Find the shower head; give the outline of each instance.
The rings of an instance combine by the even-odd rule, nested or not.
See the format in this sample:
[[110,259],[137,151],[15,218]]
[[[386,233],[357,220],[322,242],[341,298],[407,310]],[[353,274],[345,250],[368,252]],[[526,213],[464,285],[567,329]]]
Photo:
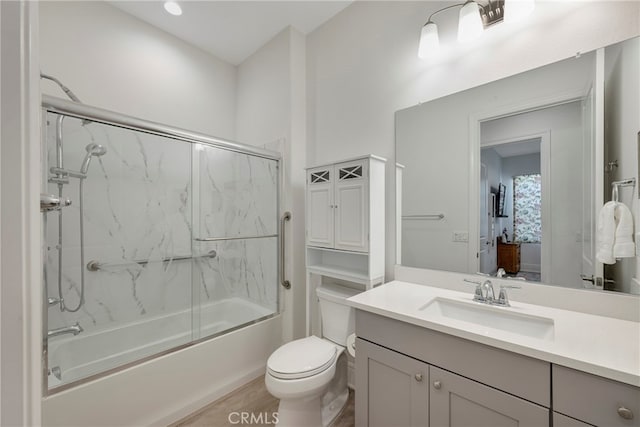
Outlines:
[[100,156],[104,155],[107,151],[106,147],[102,145],[97,144],[93,143],[89,143],[85,148],[87,152],[93,156]]
[[107,149],[103,146],[95,143],[91,143],[86,146],[87,153],[84,159],[81,168],[79,172],[86,175],[88,171],[89,166],[92,156],[101,156],[107,153]]

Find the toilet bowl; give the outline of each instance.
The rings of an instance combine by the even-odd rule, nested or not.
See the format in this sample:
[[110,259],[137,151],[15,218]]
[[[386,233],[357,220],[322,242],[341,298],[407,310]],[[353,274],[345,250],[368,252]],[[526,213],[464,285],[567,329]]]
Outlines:
[[319,299],[323,330],[323,338],[311,336],[290,342],[277,349],[268,359],[265,383],[268,391],[280,401],[278,412],[278,427],[300,426],[328,426],[342,410],[348,398],[347,375],[347,361],[345,347],[347,338],[354,330],[354,311],[344,303],[346,299],[358,293],[358,291],[336,285],[323,285],[316,290]]

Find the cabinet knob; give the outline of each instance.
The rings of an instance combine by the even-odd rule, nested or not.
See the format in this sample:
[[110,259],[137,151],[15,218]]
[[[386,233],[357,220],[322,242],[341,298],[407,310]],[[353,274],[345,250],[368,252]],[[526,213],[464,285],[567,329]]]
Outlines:
[[433,384],[433,386],[436,390],[440,390],[442,386],[442,385],[441,381],[434,381]]
[[629,409],[623,406],[622,406],[617,409],[617,411],[618,415],[623,418],[627,420],[631,420],[634,416],[633,412]]
[[423,378],[423,375],[421,373],[417,373],[416,375],[415,373],[415,377],[416,381],[421,382],[422,382]]

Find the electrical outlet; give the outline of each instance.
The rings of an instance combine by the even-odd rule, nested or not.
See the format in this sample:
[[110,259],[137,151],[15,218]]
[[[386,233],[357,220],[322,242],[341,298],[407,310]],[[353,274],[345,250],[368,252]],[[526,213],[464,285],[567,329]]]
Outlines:
[[464,231],[454,231],[453,233],[452,240],[455,242],[468,242],[469,236],[468,237],[468,232]]

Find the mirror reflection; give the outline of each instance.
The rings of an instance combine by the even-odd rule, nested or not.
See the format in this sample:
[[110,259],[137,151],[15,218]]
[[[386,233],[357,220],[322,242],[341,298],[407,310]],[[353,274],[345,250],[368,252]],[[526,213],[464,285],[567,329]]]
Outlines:
[[[611,182],[638,176],[636,133],[640,128],[639,39],[635,38],[612,46],[399,111],[396,115],[396,160],[402,166],[402,188],[398,195],[401,232],[397,235],[401,256],[398,263],[406,266],[495,275],[574,288],[594,288],[640,293],[635,281],[637,259],[635,253],[614,259],[614,264],[604,264],[597,247],[598,214],[603,204],[611,199]],[[637,208],[637,189],[620,187],[619,200],[635,215]]]

